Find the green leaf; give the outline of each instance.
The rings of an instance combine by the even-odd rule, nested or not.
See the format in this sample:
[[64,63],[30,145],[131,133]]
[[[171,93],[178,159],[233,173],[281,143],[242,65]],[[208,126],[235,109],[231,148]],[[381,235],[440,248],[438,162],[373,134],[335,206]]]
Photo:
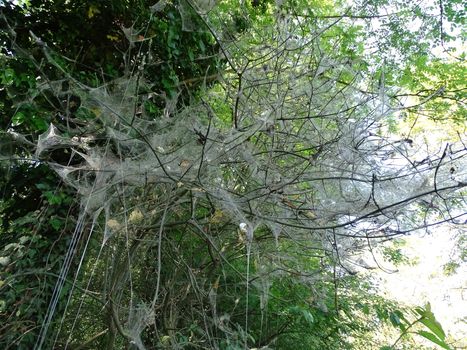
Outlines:
[[445,349],[450,350],[452,350],[451,347],[442,340],[438,338],[435,334],[425,331],[421,331],[423,330],[419,331],[418,330],[417,334],[440,346]]
[[433,314],[433,318],[423,318],[420,322],[423,324],[435,334],[436,334],[436,336],[442,340],[444,340],[446,336],[443,329],[442,328],[441,324],[435,319]]
[[431,310],[431,306],[430,303],[427,303],[424,308],[419,307],[415,309],[417,313],[419,313],[422,317],[420,321],[423,324],[436,335],[439,339],[444,340],[446,336],[444,331],[442,328],[441,324],[436,320],[435,316]]
[[403,316],[399,310],[397,310],[395,311],[390,313],[389,317],[390,321],[394,327],[399,327],[403,324],[401,320],[401,316]]
[[9,85],[13,83],[15,76],[15,71],[11,68],[6,68],[4,71],[2,76],[1,77],[1,81],[3,85]]
[[362,312],[366,315],[369,315],[370,314],[370,310],[368,306],[369,305],[363,305],[361,308]]
[[302,314],[306,321],[310,324],[312,324],[314,322],[314,318],[312,314],[307,310],[302,310]]
[[44,192],[44,195],[47,199],[50,204],[55,205],[61,205],[66,197],[65,195],[61,193],[57,193],[54,191],[48,191]]
[[51,187],[47,184],[43,183],[37,183],[39,184],[35,184],[36,188],[38,188],[40,190],[46,190],[50,188]]
[[303,316],[303,317],[307,323],[311,324],[314,323],[314,318],[312,314],[306,309],[303,308],[299,306],[294,306],[289,308],[289,311],[295,314],[299,314],[299,315]]
[[191,63],[192,62],[193,62],[195,58],[194,55],[194,54],[191,48],[188,50],[188,55]]
[[[6,301],[4,300],[0,300],[0,312],[2,313],[6,311],[7,307]],[[0,286],[1,288],[1,284]]]
[[32,116],[31,121],[34,127],[39,131],[44,131],[48,129],[48,125],[45,119],[35,115]]
[[21,125],[24,121],[25,120],[25,116],[24,113],[20,112],[17,112],[13,117],[11,122],[12,126],[17,126]]
[[200,49],[202,53],[205,53],[206,49],[206,47],[203,41],[201,40],[199,40],[198,43]]
[[54,230],[55,229],[57,231],[61,229],[63,227],[64,221],[62,219],[55,217],[50,220],[50,223]]

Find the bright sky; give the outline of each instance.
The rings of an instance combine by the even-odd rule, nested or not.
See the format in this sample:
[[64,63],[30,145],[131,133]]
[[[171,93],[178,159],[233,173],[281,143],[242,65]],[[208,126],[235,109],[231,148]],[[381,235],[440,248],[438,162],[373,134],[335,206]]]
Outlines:
[[[467,347],[467,267],[464,263],[454,275],[446,276],[443,271],[443,266],[450,261],[450,257],[456,250],[455,232],[446,225],[437,227],[432,234],[417,234],[405,238],[407,244],[403,250],[407,256],[418,260],[418,264],[411,266],[400,266],[396,268],[387,263],[382,265],[390,270],[399,269],[398,273],[388,274],[380,270],[377,274],[382,280],[381,289],[387,296],[409,305],[422,306],[429,301],[436,317],[441,323],[446,333],[461,341],[463,347]],[[430,123],[427,123],[427,129],[419,137],[427,141],[426,134],[430,134],[431,147],[436,143],[443,144],[449,136],[448,130],[444,130],[437,125],[430,129]],[[461,28],[452,31],[447,24],[444,30],[458,39],[448,44],[455,49],[457,55],[465,51],[465,38],[461,38]],[[445,51],[444,47],[438,46],[432,52],[434,56],[445,59],[453,59]],[[433,5],[433,1],[421,1],[420,5]],[[415,30],[420,27],[420,23],[414,22],[411,29]],[[380,25],[375,20],[374,27]]]
[[407,245],[403,248],[404,253],[411,258],[418,260],[418,264],[411,266],[400,266],[396,268],[387,263],[382,264],[390,269],[399,269],[398,273],[388,274],[380,270],[377,274],[382,280],[381,291],[389,297],[412,306],[422,306],[429,301],[436,317],[442,325],[446,333],[463,342],[462,346],[467,347],[467,283],[466,279],[467,273],[467,266],[461,266],[453,276],[446,276],[443,271],[443,266],[450,261],[450,257],[456,250],[455,232],[450,230],[447,225],[438,227],[433,234],[421,234],[410,236],[406,238]]

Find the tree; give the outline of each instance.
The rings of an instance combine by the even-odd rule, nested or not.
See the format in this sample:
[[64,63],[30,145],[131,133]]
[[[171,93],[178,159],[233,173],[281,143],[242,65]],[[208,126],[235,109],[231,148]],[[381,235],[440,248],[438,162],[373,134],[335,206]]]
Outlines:
[[[73,94],[69,84],[77,82],[91,86],[100,86],[125,74],[137,57],[151,55],[155,59],[145,67],[144,74],[158,76],[151,87],[154,97],[143,106],[156,115],[166,100],[157,96],[171,96],[186,76],[193,78],[190,84],[195,87],[203,79],[197,79],[200,72],[205,73],[217,65],[208,36],[203,33],[188,36],[182,30],[181,18],[174,6],[168,5],[163,12],[153,12],[144,1],[133,2],[131,7],[125,2],[94,2],[30,1],[27,6],[9,2],[1,5],[2,87],[0,91],[2,138],[1,186],[2,190],[1,213],[1,236],[5,269],[2,279],[1,318],[0,342],[2,348],[15,347],[28,349],[34,346],[46,313],[50,299],[57,291],[54,287],[66,254],[67,247],[81,249],[83,241],[71,240],[79,214],[79,208],[73,198],[77,194],[63,183],[47,162],[77,164],[81,162],[70,149],[58,147],[49,150],[43,159],[36,158],[28,147],[53,123],[60,131],[79,136],[86,121],[94,116],[91,111],[81,108],[81,97]],[[68,297],[64,291],[61,295],[57,313],[62,311]],[[153,35],[168,30],[170,43],[166,44],[165,37]],[[137,34],[131,26],[139,27],[142,22],[146,31]],[[106,142],[98,139],[101,126],[96,124],[96,143]],[[70,276],[77,267],[77,262],[70,262]],[[68,279],[64,283],[65,291],[74,283]],[[188,54],[181,55],[181,47],[188,48]],[[182,92],[181,101],[188,95]]]
[[[16,113],[7,135],[23,145],[12,154],[35,155],[35,161],[23,163],[29,171],[37,160],[55,172],[66,187],[73,188],[80,205],[70,214],[77,228],[68,231],[71,239],[49,305],[40,320],[41,329],[34,346],[121,348],[238,348],[259,347],[331,349],[355,347],[373,340],[372,331],[387,321],[409,333],[400,307],[373,294],[367,280],[357,275],[360,253],[390,239],[442,223],[465,224],[465,145],[460,142],[448,145],[438,154],[422,153],[418,141],[395,134],[394,129],[405,112],[416,113],[415,108],[402,105],[396,86],[401,80],[396,63],[370,56],[361,39],[370,37],[355,21],[380,18],[381,2],[371,6],[317,3],[311,9],[300,1],[246,4],[232,12],[232,2],[196,2],[181,0],[175,5],[161,1],[152,6],[139,2],[148,22],[129,15],[121,28],[124,36],[118,42],[125,55],[110,49],[103,57],[115,71],[110,77],[91,79],[92,73],[77,74],[59,43],[70,42],[60,35],[57,41],[31,32],[32,46],[24,48],[28,40],[15,41],[16,29],[7,21],[12,61],[23,59],[31,63],[32,75],[46,82],[35,95],[28,88],[24,94],[37,103],[30,118]],[[103,5],[72,3],[71,13],[85,13],[90,20],[102,13],[108,24],[121,19]],[[62,112],[53,119],[41,117],[48,130],[42,130],[31,124],[37,110],[50,113],[49,100],[66,97]],[[445,345],[445,340],[427,310],[422,316],[431,321],[425,336]],[[98,41],[90,44],[87,65],[104,65],[96,59]],[[111,42],[120,35],[106,24],[103,31]],[[44,67],[25,53],[35,49],[44,60]],[[442,93],[427,93],[420,103],[427,104]],[[384,44],[394,49],[407,33]],[[156,55],[162,60],[161,76],[153,77],[159,65]],[[36,133],[30,140],[20,136],[31,129]],[[401,53],[413,59],[412,51],[402,46]],[[166,40],[159,38],[157,30],[167,29]],[[78,57],[77,46],[70,45],[71,57]],[[11,94],[3,99],[13,107]],[[130,11],[123,5],[111,10]],[[17,5],[9,10],[20,16]],[[5,93],[15,90],[11,83]]]

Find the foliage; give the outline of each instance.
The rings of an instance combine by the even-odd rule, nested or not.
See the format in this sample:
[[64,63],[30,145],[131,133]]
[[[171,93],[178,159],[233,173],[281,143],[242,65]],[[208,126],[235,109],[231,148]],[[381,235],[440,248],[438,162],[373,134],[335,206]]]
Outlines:
[[[445,334],[428,306],[416,308],[414,322],[410,311],[377,295],[370,280],[361,275],[363,253],[390,239],[442,223],[461,224],[465,218],[465,145],[459,142],[437,153],[420,154],[419,141],[395,133],[403,118],[416,121],[422,106],[457,123],[463,120],[461,82],[456,76],[463,64],[425,56],[431,47],[451,41],[440,27],[428,8],[392,1],[338,2],[318,1],[251,1],[239,6],[230,1],[91,1],[30,1],[22,5],[8,2],[2,6],[1,115],[4,139],[1,145],[2,158],[1,243],[0,315],[2,322],[0,342],[5,348],[37,348],[240,349],[244,348],[377,349],[388,342],[377,338],[378,330],[390,324],[403,332],[393,345],[412,343],[408,336],[418,326],[417,334],[447,349]],[[456,0],[444,5],[442,17],[456,25],[463,19],[454,13]],[[397,264],[405,261],[398,246],[384,253]],[[424,25],[417,31],[406,30],[407,23],[418,18]],[[416,106],[403,103],[402,96],[417,97]],[[399,12],[382,15],[390,7]],[[367,43],[375,43],[378,55]]]
[[[0,276],[1,291],[0,304],[0,317],[2,325],[0,343],[5,348],[28,349],[35,342],[37,335],[37,324],[43,322],[48,300],[54,288],[56,277],[62,263],[69,240],[65,233],[74,227],[75,222],[69,214],[74,210],[69,206],[72,199],[70,191],[64,188],[57,188],[57,178],[51,174],[49,169],[41,165],[33,167],[27,164],[17,163],[3,171],[2,187],[5,197],[1,204],[2,208],[0,220],[2,225],[1,238],[3,248],[0,255],[3,267]],[[36,188],[30,188],[30,181],[36,181]],[[62,293],[68,292],[66,287]]]
[[[416,307],[412,312],[416,318],[414,321],[408,321],[400,311],[392,315],[391,321],[395,327],[399,327],[401,329],[402,333],[392,346],[385,346],[380,349],[382,350],[386,350],[394,349],[396,345],[403,337],[409,333],[414,333],[429,340],[431,343],[435,344],[444,349],[450,350],[452,348],[445,342],[446,338],[446,335],[440,323],[436,319],[432,311],[429,303],[422,307]],[[423,325],[425,329],[420,329],[416,331],[413,330],[413,327],[419,325]]]
[[382,246],[382,255],[385,260],[390,262],[394,264],[394,266],[403,265],[412,265],[417,263],[416,259],[411,259],[406,256],[403,251],[403,247],[405,246],[406,242],[402,239],[395,239],[390,242],[384,246]]
[[[0,116],[2,130],[9,130],[10,134],[3,134],[1,147],[2,159],[12,157],[10,164],[2,164],[2,218],[1,246],[8,247],[19,244],[14,250],[8,249],[2,253],[9,262],[2,273],[2,306],[1,313],[4,327],[0,333],[9,335],[0,339],[3,347],[31,348],[37,339],[38,325],[43,324],[50,297],[76,223],[77,208],[72,207],[74,194],[63,186],[50,168],[44,165],[44,160],[29,160],[28,143],[46,130],[51,122],[67,134],[80,135],[83,124],[95,117],[92,111],[81,108],[81,97],[70,94],[69,81],[75,79],[91,86],[97,86],[125,74],[131,63],[140,56],[155,55],[143,73],[148,76],[158,75],[149,89],[155,93],[155,98],[144,104],[150,114],[159,113],[161,105],[156,96],[173,95],[185,79],[192,79],[185,84],[195,86],[218,65],[215,57],[210,58],[214,50],[210,36],[203,32],[190,35],[183,31],[180,15],[173,5],[167,6],[164,12],[153,13],[146,2],[136,1],[130,7],[126,2],[50,1],[32,1],[20,6],[9,2],[2,5],[1,21],[3,30],[0,38],[2,45],[1,65]],[[59,147],[48,154],[48,162],[79,162],[73,152]],[[13,136],[19,134],[26,135],[25,139],[19,140]],[[66,290],[64,290],[61,305],[66,301]],[[47,43],[47,51],[37,43]],[[134,32],[134,28],[142,28],[141,34]],[[181,48],[189,50],[182,55]]]

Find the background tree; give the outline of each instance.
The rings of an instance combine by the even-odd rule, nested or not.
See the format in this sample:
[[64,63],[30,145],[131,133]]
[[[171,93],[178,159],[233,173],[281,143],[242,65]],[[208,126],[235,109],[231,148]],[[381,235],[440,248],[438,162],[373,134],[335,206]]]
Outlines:
[[[367,27],[383,17],[384,2],[372,6],[318,3],[311,7],[299,1],[250,3],[234,8],[231,2],[212,3],[185,1],[125,4],[48,2],[23,8],[17,5],[5,5],[4,82],[2,101],[10,122],[6,127],[7,146],[21,144],[8,153],[14,157],[5,169],[20,171],[28,179],[26,186],[4,186],[12,193],[1,202],[5,209],[2,241],[28,243],[29,252],[36,250],[37,232],[19,236],[8,228],[31,223],[34,208],[18,210],[24,193],[37,181],[35,198],[46,198],[52,206],[49,217],[62,219],[54,225],[69,238],[58,242],[68,251],[54,249],[56,264],[42,263],[39,271],[6,259],[3,316],[10,335],[1,339],[7,346],[119,348],[236,348],[259,347],[328,349],[381,347],[373,332],[386,322],[400,328],[404,336],[417,324],[428,328],[418,333],[447,349],[446,337],[428,307],[419,309],[415,321],[395,304],[378,297],[365,278],[358,275],[361,253],[384,241],[441,223],[465,224],[465,145],[460,142],[444,147],[439,154],[426,153],[414,140],[393,133],[403,112],[421,111],[403,104],[396,84],[404,81],[397,72],[402,66],[382,56],[368,55],[369,37],[409,58],[420,54],[398,44],[411,33],[403,31],[385,41]],[[11,290],[33,286],[20,279],[29,276],[59,276],[53,289],[35,295],[41,303],[27,337],[15,338],[32,316],[13,311],[29,302]],[[424,106],[442,94],[412,90]],[[46,174],[56,173],[47,186],[33,175],[40,166]],[[459,97],[454,97],[443,111],[456,117]],[[99,23],[89,34],[81,31],[83,20]],[[5,259],[26,249],[7,245]],[[64,18],[71,31],[52,31]],[[58,180],[76,193],[58,191]],[[406,21],[412,8],[403,7]],[[72,203],[66,214],[55,214]],[[42,246],[48,250],[54,237]],[[400,25],[388,20],[389,28]],[[423,12],[412,12],[423,20]],[[49,233],[48,227],[34,226]],[[50,12],[52,20],[42,17]]]
[[[2,156],[7,162],[2,162],[2,230],[1,237],[5,266],[2,288],[2,315],[1,344],[5,347],[31,348],[36,341],[67,248],[75,226],[79,208],[73,205],[75,193],[66,188],[45,161],[78,165],[81,161],[72,150],[58,146],[50,149],[44,159],[30,164],[31,153],[27,146],[53,123],[60,131],[80,136],[89,118],[95,118],[91,111],[81,108],[81,96],[72,94],[74,80],[91,86],[100,86],[126,74],[139,57],[152,55],[153,58],[144,71],[136,70],[136,74],[156,75],[146,93],[151,91],[153,97],[144,101],[144,107],[139,102],[133,107],[144,108],[155,114],[165,103],[165,97],[178,94],[179,81],[191,78],[189,85],[194,86],[203,80],[203,74],[217,66],[209,36],[203,33],[188,35],[183,31],[180,15],[173,5],[166,6],[163,12],[151,10],[149,2],[138,1],[129,4],[125,2],[96,2],[30,1],[27,6],[8,2],[1,7],[2,15],[2,61],[0,110],[2,129],[10,131],[2,135]],[[95,143],[106,142],[99,139],[101,125],[96,125]],[[137,33],[133,27],[142,28],[142,32]],[[65,289],[69,288],[71,282],[66,280]],[[180,100],[189,95],[181,92]],[[73,262],[71,272],[78,266]],[[67,298],[64,292],[61,304]],[[189,50],[182,53],[181,47]],[[17,138],[20,133],[26,138]]]

